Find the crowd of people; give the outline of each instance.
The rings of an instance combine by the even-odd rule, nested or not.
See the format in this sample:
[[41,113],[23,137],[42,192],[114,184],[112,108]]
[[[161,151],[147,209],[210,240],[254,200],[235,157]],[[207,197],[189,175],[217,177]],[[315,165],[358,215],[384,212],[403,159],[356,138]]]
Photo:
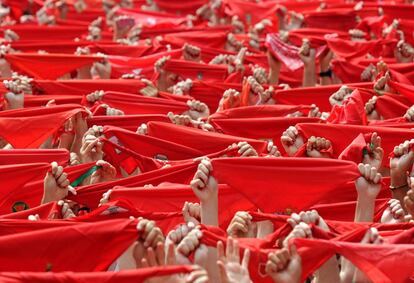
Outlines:
[[52,282],[239,283],[262,282],[291,283],[306,282],[329,283],[402,283],[414,281],[414,2],[407,0],[384,1],[322,0],[291,1],[263,0],[2,0],[0,8],[0,75],[3,82],[0,87],[0,282]]

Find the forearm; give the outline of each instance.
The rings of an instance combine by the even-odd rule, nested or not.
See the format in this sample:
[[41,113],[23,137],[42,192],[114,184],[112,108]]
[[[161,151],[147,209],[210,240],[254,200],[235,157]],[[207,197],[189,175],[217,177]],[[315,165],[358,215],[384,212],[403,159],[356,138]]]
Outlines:
[[214,200],[202,201],[201,202],[201,223],[205,225],[214,226],[218,226],[218,201],[217,196]]
[[[409,189],[408,186],[407,181],[404,174],[391,170],[390,177],[391,175],[391,181],[390,183],[391,187],[396,188],[392,190],[391,189],[392,198],[395,199],[399,200],[402,205],[403,203],[404,205],[404,198]],[[405,210],[405,206],[403,205],[403,209]]]
[[270,68],[268,81],[269,81],[269,84],[278,84],[279,80],[280,70],[280,66],[276,67]]
[[318,283],[325,283],[336,282],[340,282],[338,263],[336,259],[336,256],[333,256],[316,271],[315,274],[316,279],[315,282]]
[[272,222],[270,221],[261,221],[257,223],[257,238],[264,238],[268,235],[274,232],[274,226]]
[[72,152],[76,153],[78,156],[82,156],[80,154],[80,150],[82,143],[82,136],[78,135],[77,133],[75,136],[75,138],[72,144],[71,151]]
[[348,260],[343,257],[342,258],[341,263],[340,282],[343,283],[348,283],[352,282],[354,276],[355,270],[355,266]]
[[375,199],[370,199],[358,197],[357,202],[355,216],[354,222],[373,222],[374,214],[375,203]]
[[210,281],[211,282],[221,282],[220,274],[219,269],[217,263],[217,257],[218,259],[217,253],[217,249],[212,247],[207,247],[207,259],[204,267],[208,273]]
[[314,65],[310,64],[311,65],[306,65],[304,66],[303,77],[303,87],[312,87],[316,85],[316,74],[315,70]]

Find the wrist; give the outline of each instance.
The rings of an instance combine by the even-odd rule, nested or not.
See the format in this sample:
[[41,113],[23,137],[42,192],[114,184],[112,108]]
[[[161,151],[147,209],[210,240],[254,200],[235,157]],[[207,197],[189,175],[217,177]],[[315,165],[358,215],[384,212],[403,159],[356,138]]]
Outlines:
[[399,187],[403,185],[407,184],[407,181],[404,175],[404,173],[397,171],[391,170],[390,175],[390,185],[393,187]]

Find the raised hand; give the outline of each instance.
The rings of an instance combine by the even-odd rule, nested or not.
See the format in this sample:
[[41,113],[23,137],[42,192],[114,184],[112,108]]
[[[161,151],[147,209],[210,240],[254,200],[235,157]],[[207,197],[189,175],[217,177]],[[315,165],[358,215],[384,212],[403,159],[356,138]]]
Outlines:
[[191,117],[188,115],[176,115],[171,112],[170,111],[167,115],[169,119],[170,119],[172,123],[176,125],[189,126],[193,125]]
[[191,188],[200,201],[201,207],[201,223],[208,225],[218,225],[218,186],[217,182],[215,178],[211,176],[211,172],[213,169],[211,163],[208,159],[203,159],[199,164],[197,170],[193,179],[190,183]]
[[124,114],[125,113],[121,110],[114,108],[113,108],[106,104],[101,104],[100,106],[105,109],[106,109],[106,113],[104,113],[108,116],[123,116]]
[[388,207],[386,209],[383,213],[381,219],[381,223],[385,223],[389,224],[396,223],[404,222],[405,214],[403,209],[399,200],[395,199],[391,199],[388,203]]
[[191,45],[186,43],[183,48],[183,54],[184,60],[196,62],[201,62],[201,50],[199,47]]
[[172,88],[172,93],[178,95],[189,95],[189,93],[193,85],[193,83],[191,79],[188,79],[180,81],[179,82],[175,84]]
[[408,122],[414,122],[414,106],[411,106],[406,112],[404,116],[403,116],[407,121]]
[[368,100],[368,101],[365,105],[365,112],[367,115],[368,120],[382,120],[382,118],[376,110],[375,107],[377,100],[377,96],[373,96],[372,98]]
[[94,103],[94,102],[102,100],[103,97],[105,93],[103,90],[97,90],[99,91],[95,91],[87,95],[86,96],[86,100],[89,102]]
[[361,175],[356,181],[356,187],[358,194],[358,196],[375,200],[381,188],[380,183],[382,177],[376,168],[368,164],[363,164],[361,162],[358,166],[358,169]]
[[371,222],[373,221],[375,205],[375,200],[379,193],[381,188],[380,182],[382,177],[375,167],[373,167],[368,164],[364,164],[360,163],[358,166],[359,171],[361,175],[355,182],[356,188],[358,194],[356,210],[355,217],[355,222]]
[[85,134],[83,138],[82,145],[80,149],[80,156],[83,164],[84,163],[93,162],[97,162],[98,160],[102,160],[103,154],[102,148],[103,146],[102,142],[94,135],[93,136],[89,130],[85,133]]
[[193,191],[196,195],[201,201],[206,201],[217,196],[217,182],[214,177],[210,176],[210,173],[212,170],[211,162],[207,159],[203,159],[200,163],[198,167],[197,171],[193,179],[190,184]]
[[200,118],[206,118],[209,116],[210,112],[208,106],[204,103],[200,101],[196,100],[187,101],[187,105],[188,105],[190,109],[186,112],[182,114],[188,114],[192,119],[197,120]]
[[188,233],[177,246],[177,252],[186,257],[187,257],[198,248],[200,244],[200,240],[202,236],[202,232],[197,228],[195,228]]
[[224,102],[227,101],[228,101],[228,103],[231,108],[235,108],[239,106],[240,104],[240,93],[237,91],[233,89],[227,89],[223,94],[223,96],[219,102],[219,104],[218,108],[216,112],[218,112],[224,110]]
[[247,237],[252,238],[254,237],[253,225],[252,221],[252,217],[248,212],[242,211],[238,211],[234,216],[229,225],[227,229],[227,232],[228,236],[235,238],[243,238]]
[[227,237],[226,251],[224,251],[224,247],[222,242],[220,240],[217,244],[218,261],[217,262],[219,268],[221,280],[222,283],[250,283],[252,282],[250,278],[248,268],[250,256],[250,251],[247,249],[244,250],[243,258],[240,260],[240,250],[239,246],[238,241],[230,237]]
[[236,145],[235,145],[238,149],[238,154],[242,157],[257,157],[258,155],[256,151],[249,143],[245,142],[240,142]]
[[192,222],[195,226],[196,225],[200,224],[201,218],[201,209],[199,204],[197,203],[185,202],[182,210],[183,216],[186,223]]
[[92,184],[109,181],[114,180],[117,172],[116,171],[115,167],[112,166],[109,162],[102,160],[98,160],[95,164],[101,168],[92,174],[91,179],[91,184]]
[[293,228],[297,226],[298,224],[302,222],[306,224],[314,224],[324,230],[329,231],[329,228],[326,223],[316,210],[311,210],[313,211],[302,211],[298,214],[296,213],[292,213],[290,217],[287,221],[291,226]]
[[308,139],[306,146],[306,150],[307,156],[315,158],[331,158],[331,154],[328,152],[320,152],[324,150],[326,151],[329,150],[332,146],[331,142],[328,140],[324,138],[320,137],[315,137],[313,136]]
[[266,273],[272,278],[274,282],[279,283],[300,283],[301,281],[302,266],[301,265],[301,259],[294,245],[290,246],[290,251],[286,248],[284,248],[275,252],[269,253],[268,258],[266,265]]
[[300,136],[298,131],[294,126],[290,126],[287,130],[282,133],[281,142],[286,152],[289,156],[292,156],[296,154],[296,153],[299,149],[304,143],[304,139]]
[[142,81],[145,85],[146,86],[139,91],[143,96],[152,97],[157,97],[158,95],[158,90],[150,80],[145,79],[141,79],[141,83]]
[[303,222],[298,223],[283,241],[283,247],[288,247],[289,242],[291,239],[298,238],[312,238],[312,233],[311,229],[309,225]]
[[408,63],[413,62],[414,56],[414,48],[408,43],[403,40],[400,40],[397,45],[394,53],[398,63]]
[[329,97],[329,101],[332,106],[337,105],[342,105],[345,99],[351,95],[352,91],[348,86],[344,85],[342,86],[341,86],[339,90],[334,93]]
[[281,155],[281,154],[278,149],[277,146],[274,145],[273,141],[268,141],[267,146],[267,152],[268,152],[266,156],[264,157],[280,157]]
[[384,151],[381,146],[381,139],[376,132],[374,132],[371,137],[371,141],[370,142],[367,146],[368,149],[366,153],[364,153],[363,159],[362,163],[372,165],[370,166],[374,167],[378,169],[381,168],[384,154]]
[[47,172],[47,173],[44,179],[44,190],[42,199],[41,203],[43,204],[54,201],[58,201],[63,199],[67,196],[69,189],[70,182],[67,178],[67,173],[63,172],[63,167],[58,165],[56,162],[51,162],[51,171]]

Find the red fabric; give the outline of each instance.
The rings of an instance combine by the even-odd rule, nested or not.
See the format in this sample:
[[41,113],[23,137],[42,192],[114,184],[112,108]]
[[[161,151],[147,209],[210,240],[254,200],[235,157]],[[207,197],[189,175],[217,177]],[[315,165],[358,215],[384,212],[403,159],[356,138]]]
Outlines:
[[115,55],[108,56],[108,60],[111,65],[111,78],[120,78],[123,74],[128,73],[136,73],[141,76],[151,78],[154,74],[154,64],[161,58],[165,56],[169,56],[173,59],[177,59],[181,56],[182,52],[181,50],[173,50],[171,51],[165,51],[156,53],[141,57],[136,58],[132,57],[120,56],[113,56]]
[[[414,260],[414,246],[405,244],[396,245],[386,244],[376,245],[352,243],[311,239],[294,239],[293,242],[297,247],[302,259],[302,280],[305,280],[307,276],[321,265],[332,256],[338,253],[343,255],[370,278],[375,283],[383,282],[398,283],[407,282],[414,274],[411,267]],[[397,260],[400,264],[397,270],[393,264]]]
[[[338,38],[345,39],[349,38],[348,32],[343,32],[333,29],[327,29],[326,27],[320,28],[309,28],[305,27],[289,31],[289,42],[299,47],[302,43],[302,40],[305,38],[309,39],[309,41],[317,46],[326,45],[327,41],[325,37],[326,34],[336,34]],[[349,50],[352,51],[354,50]]]
[[377,132],[382,140],[382,147],[386,155],[393,151],[395,146],[405,141],[414,138],[414,133],[408,129],[404,129],[384,127],[377,127],[373,126],[367,127],[355,125],[325,124],[317,124],[309,123],[307,124],[300,124],[296,125],[301,134],[306,138],[308,138],[312,136],[323,137],[331,141],[332,143],[334,154],[336,156],[343,152],[346,147],[361,133],[365,134],[368,133]]
[[207,46],[205,47],[218,48],[224,48],[225,44],[227,40],[227,35],[228,31],[223,29],[208,29],[203,31],[191,31],[176,33],[171,33],[164,36],[163,40],[166,44],[170,44],[175,47],[182,47],[186,43],[202,47]]
[[179,75],[181,78],[186,79],[188,78],[192,80],[196,79],[206,81],[220,81],[224,80],[227,76],[228,71],[226,65],[212,65],[201,63],[194,62],[183,60],[177,60],[171,59],[166,62],[163,68],[165,71],[173,73]]
[[[303,67],[303,62],[300,58],[298,54],[300,48],[296,46],[288,44],[280,40],[280,39],[278,34],[267,34],[266,39],[266,46],[273,56],[284,64],[289,70],[294,71],[299,69]],[[316,57],[318,57],[322,54],[326,47],[327,46],[321,46],[316,49]]]
[[334,52],[336,56],[350,60],[351,59],[361,58],[365,57],[367,53],[373,54],[375,52],[381,47],[384,42],[380,40],[368,41],[354,41],[346,40],[335,37],[330,36],[325,38],[328,46],[330,50]]
[[111,141],[119,144],[135,151],[138,153],[148,157],[154,158],[161,155],[165,157],[169,160],[179,160],[195,158],[202,155],[201,151],[182,144],[176,141],[175,142],[160,138],[146,135],[141,135],[131,131],[127,131],[120,128],[106,126],[104,129],[105,136]]
[[[338,186],[354,180],[360,175],[357,172],[356,164],[351,162],[327,159],[291,158],[277,158],[273,159],[249,158],[224,158],[212,160],[213,174],[219,182],[228,184],[249,199],[261,210],[267,212],[284,211],[287,209],[298,212],[315,204],[325,196],[333,193]],[[247,179],[240,176],[254,176]],[[329,180],[322,176],[330,176]]]
[[56,161],[59,165],[66,166],[69,160],[69,151],[65,149],[13,149],[9,150],[0,150],[0,165],[6,165],[28,163],[50,163]]
[[80,106],[68,104],[67,105],[22,109],[10,110],[0,112],[0,135],[16,148],[35,148],[39,146],[49,137],[62,126],[65,121],[80,112],[85,112]]
[[208,118],[213,121],[217,119],[252,118],[250,117],[260,118],[283,117],[287,115],[299,111],[307,115],[311,107],[306,105],[290,105],[279,104],[275,105],[257,105],[246,107],[242,107],[225,110],[211,114]]
[[328,123],[340,124],[344,124],[367,125],[367,118],[365,112],[365,105],[361,96],[360,92],[356,88],[352,93],[343,103],[342,105],[334,105],[330,114],[327,120]]
[[[262,249],[260,245],[263,241],[262,239],[252,238],[242,238],[238,239],[241,255],[247,247],[250,251],[249,270],[249,274],[253,282],[262,282],[269,283],[273,282],[270,277],[266,274],[265,269],[268,253],[275,250],[268,250]],[[207,246],[216,248],[218,240],[222,242],[225,247],[227,237],[226,233],[222,230],[215,227],[203,225],[201,227],[202,235],[201,242]]]
[[241,84],[233,83],[214,82],[214,85],[213,83],[196,80],[194,81],[189,93],[194,99],[202,101],[207,104],[211,112],[212,112],[218,108],[218,103],[222,97],[225,90],[229,88],[236,89],[234,90],[241,91]]
[[[64,53],[71,54],[75,53],[77,47],[82,47],[90,45],[91,43],[87,41],[81,42],[75,42],[72,40],[62,40],[58,42],[51,42],[41,40],[43,41],[37,41],[33,42],[31,41],[27,42],[23,41],[23,42],[18,41],[10,43],[10,46],[14,49],[21,52],[25,52],[34,53],[40,51],[38,50],[43,50],[50,53]],[[56,35],[53,35],[53,39],[54,37]]]
[[404,96],[412,103],[414,103],[414,94],[413,96],[414,90],[414,86],[406,84],[396,82],[392,81],[389,81],[388,84],[396,91]]
[[156,5],[162,10],[171,13],[180,14],[184,14],[193,13],[200,7],[209,2],[206,0],[199,0],[188,2],[172,2],[168,0],[155,0]]
[[252,139],[248,139],[241,137],[226,135],[212,132],[208,132],[197,129],[160,122],[148,122],[148,136],[176,143],[202,152],[202,155],[217,152],[223,150],[232,144],[242,141],[246,141],[257,150],[258,154],[264,152],[266,148],[266,142]]
[[338,157],[338,159],[345,160],[349,160],[354,162],[357,164],[361,163],[363,159],[364,154],[364,150],[368,150],[367,144],[368,145],[370,143],[372,134],[359,134],[342,152]]
[[197,168],[197,164],[193,162],[184,162],[181,164],[163,168],[134,176],[107,182],[95,184],[78,188],[76,196],[69,196],[69,198],[79,203],[83,204],[92,209],[97,207],[102,196],[102,194],[116,186],[125,186],[132,187],[143,186],[149,184],[156,186],[163,182],[168,182],[185,184],[189,184],[193,177]]
[[142,217],[146,219],[155,221],[158,227],[162,230],[164,234],[168,234],[170,230],[176,228],[170,224],[181,223],[183,219],[182,211],[164,212],[144,211],[136,209],[131,202],[123,198],[120,198],[109,202],[100,206],[89,213],[79,216],[75,218],[71,218],[70,221],[77,222],[95,222],[112,219],[124,218],[130,218],[130,216],[134,216],[136,218]]
[[95,62],[102,60],[103,57],[95,56],[59,54],[16,53],[5,55],[6,60],[10,63],[12,70],[24,73],[34,78],[41,79],[56,79],[65,74],[84,66],[90,65]]
[[[97,271],[104,271],[136,240],[138,233],[135,220],[110,220],[93,223],[85,223],[67,226],[61,226],[59,225],[55,228],[50,228],[32,232],[31,231],[0,237],[0,249],[2,254],[7,256],[7,260],[3,260],[0,269],[2,271],[20,271],[22,270],[43,272],[50,268],[55,272],[64,271],[84,272]],[[36,226],[38,222],[32,222],[31,225]],[[47,244],[38,244],[44,243],[47,238]]]
[[28,163],[30,164],[8,165],[0,166],[1,186],[2,194],[1,192],[2,199],[2,203],[1,207],[3,213],[8,213],[12,212],[12,206],[17,202],[13,202],[8,205],[4,204],[12,197],[15,197],[16,191],[22,187],[31,180],[39,176],[45,176],[46,172],[50,169],[50,164],[42,163]]
[[[315,209],[322,218],[328,220],[346,221],[353,222],[355,218],[356,201],[351,201],[349,202],[344,202],[325,204],[319,204],[311,207],[310,209]],[[381,218],[383,213],[388,206],[389,199],[376,199],[375,205],[374,222],[379,222]]]
[[142,268],[134,270],[126,270],[118,272],[80,272],[78,273],[68,272],[4,272],[0,273],[0,280],[5,283],[29,282],[38,283],[47,283],[68,281],[73,282],[92,282],[101,283],[99,282],[114,283],[145,282],[144,281],[149,278],[161,276],[166,276],[175,274],[190,273],[193,268],[190,266],[180,266],[168,266],[156,267]]
[[330,29],[334,29],[347,32],[348,30],[353,28],[356,24],[356,12],[352,9],[328,9],[320,11],[313,12],[309,12],[305,14],[305,19],[304,21],[307,27],[314,28],[324,28],[329,27]]
[[[34,163],[28,164],[10,165],[1,166],[4,176],[10,176],[2,181],[6,183],[2,187],[3,192],[0,198],[0,214],[8,213],[12,212],[12,207],[20,203],[30,208],[34,207],[39,205],[42,197],[44,188],[43,181],[47,171],[51,168],[49,163]],[[72,182],[96,164],[92,163],[86,163],[78,165],[64,168],[64,172],[68,174],[68,179]]]
[[121,8],[116,11],[116,15],[123,15],[128,16],[134,18],[136,24],[141,24],[145,26],[152,26],[165,23],[171,26],[177,26],[182,24],[186,22],[186,18],[182,16],[177,16],[173,14],[169,14],[160,12],[151,11],[147,11],[132,9]]
[[247,24],[248,26],[253,25],[265,18],[273,20],[277,19],[275,18],[276,12],[279,7],[274,1],[262,2],[256,3],[253,1],[231,0],[232,1],[226,0],[228,1],[223,1],[225,6],[225,14],[231,17],[234,16],[238,16],[240,20]]
[[74,95],[62,95],[58,94],[60,95],[26,95],[24,99],[24,107],[26,108],[35,107],[46,106],[47,104],[50,100],[54,100],[56,105],[69,104],[81,104],[81,97]]
[[57,202],[50,202],[45,204],[44,204],[25,210],[8,214],[0,215],[0,219],[18,219],[27,220],[30,215],[39,215],[39,218],[43,220],[48,220],[59,219],[63,216],[61,214],[62,207],[57,205]]
[[292,118],[284,117],[269,118],[271,117],[256,118],[253,116],[250,118],[239,118],[217,119],[211,120],[211,124],[215,127],[216,130],[225,134],[260,140],[267,140],[271,139],[276,146],[278,147],[279,151],[283,151],[283,147],[280,141],[280,138],[283,132],[290,126],[295,125],[298,123],[315,123],[320,122],[320,118],[296,117]]
[[[327,86],[322,86],[301,88],[284,90],[277,90],[273,96],[273,97],[278,103],[292,105],[299,105],[303,104],[308,105],[315,104],[321,109],[319,111],[330,112],[332,107],[329,101],[329,97],[341,87],[341,85],[329,85]],[[362,83],[348,84],[346,85],[352,89],[359,88],[372,88],[373,84],[371,83]],[[360,94],[364,95],[364,100],[368,100],[372,95],[367,96],[364,92]]]
[[112,92],[106,92],[98,104],[106,104],[114,108],[124,111],[124,114],[128,115],[147,114],[162,114],[166,115],[168,112],[172,112],[175,114],[181,114],[189,109],[188,105],[185,102],[177,101],[155,97],[149,97],[143,96],[139,94],[132,94],[110,91]]
[[34,80],[32,84],[35,94],[43,94],[58,95],[62,94],[69,95],[77,95],[82,96],[93,92],[97,90],[110,91],[122,92],[131,93],[138,93],[136,92],[145,86],[145,85],[141,80],[130,79],[126,80],[60,80],[56,81],[52,80]]
[[52,42],[63,40],[67,40],[72,41],[76,38],[80,38],[82,34],[87,33],[87,27],[61,26],[42,26],[35,24],[30,24],[28,25],[24,25],[2,26],[1,30],[11,29],[19,35],[20,41],[39,41],[39,40]]
[[94,125],[103,126],[110,126],[119,127],[131,131],[136,131],[139,126],[144,123],[148,123],[150,121],[170,122],[170,119],[166,115],[158,114],[143,114],[141,115],[134,115],[112,116],[93,116],[87,120],[88,126],[91,127]]
[[161,168],[163,164],[151,158],[146,157],[118,144],[107,139],[101,138],[104,143],[103,150],[105,154],[105,160],[106,160],[116,167],[118,167],[118,173],[121,168],[125,170],[129,175],[133,172],[138,168],[141,173],[150,171],[155,170]]
[[[161,184],[154,188],[135,188],[115,187],[111,194],[111,200],[125,199],[132,203],[133,207],[138,210],[143,211],[170,212],[181,212],[184,204],[186,201],[195,203],[199,202],[189,185],[184,185],[167,183],[165,184]],[[256,208],[251,202],[238,192],[226,185],[219,185],[219,198],[219,226],[225,229],[237,211],[246,211],[254,209]],[[165,219],[170,222],[168,226],[171,230],[173,228],[178,224],[184,222],[183,218],[178,219]]]

